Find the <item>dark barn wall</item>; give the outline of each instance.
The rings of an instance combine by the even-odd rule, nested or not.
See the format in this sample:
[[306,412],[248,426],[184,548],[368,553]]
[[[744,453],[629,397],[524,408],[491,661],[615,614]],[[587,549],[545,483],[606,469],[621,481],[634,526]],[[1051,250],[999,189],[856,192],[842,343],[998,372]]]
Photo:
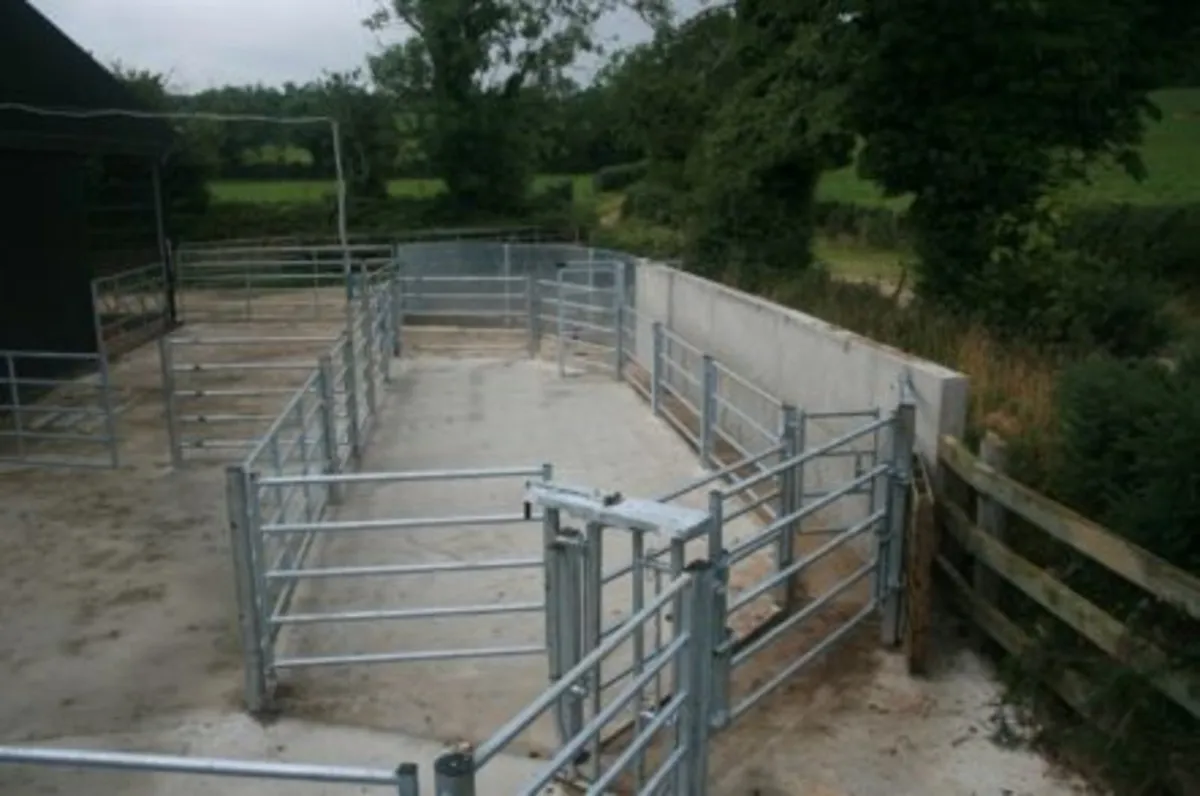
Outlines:
[[19,152],[0,149],[0,185],[6,198],[4,213],[0,213],[0,349],[95,352],[96,346],[87,252],[87,215],[85,203],[85,161],[82,155],[46,152]]

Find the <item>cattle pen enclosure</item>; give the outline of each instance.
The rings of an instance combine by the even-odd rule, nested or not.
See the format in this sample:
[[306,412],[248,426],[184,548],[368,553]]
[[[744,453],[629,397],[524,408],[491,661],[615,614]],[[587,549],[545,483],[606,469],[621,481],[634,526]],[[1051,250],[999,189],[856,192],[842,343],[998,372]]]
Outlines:
[[119,466],[75,471],[14,467],[0,481],[11,540],[0,563],[0,669],[13,686],[0,695],[1,761],[0,784],[5,793],[341,793],[350,784],[408,794],[614,793],[959,793],[966,782],[1002,783],[1018,792],[1061,793],[1037,757],[1000,750],[970,729],[995,693],[968,660],[952,678],[912,681],[892,649],[903,635],[903,544],[917,407],[902,393],[892,405],[794,406],[651,310],[652,287],[631,257],[578,246],[472,241],[352,247],[197,247],[176,263],[181,327],[110,362],[111,380],[130,392],[118,418]]

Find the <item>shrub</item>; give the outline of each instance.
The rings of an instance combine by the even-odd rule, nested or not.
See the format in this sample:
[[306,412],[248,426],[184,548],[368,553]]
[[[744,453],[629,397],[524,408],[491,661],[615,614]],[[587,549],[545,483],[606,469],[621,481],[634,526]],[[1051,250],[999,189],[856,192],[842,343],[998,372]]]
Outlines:
[[817,228],[825,234],[836,238],[849,239],[875,247],[893,249],[905,248],[908,244],[906,218],[902,212],[887,207],[858,205],[839,201],[818,201],[814,207],[814,221]]
[[1077,207],[1064,216],[1063,240],[1064,244],[1092,254],[1098,254],[1148,271],[1154,275],[1193,287],[1200,287],[1200,204],[1186,204],[1142,206],[1117,204]]
[[622,190],[644,178],[647,173],[649,165],[647,161],[643,160],[634,162],[603,167],[596,172],[593,177],[593,184],[596,192],[609,192]]
[[626,190],[622,212],[626,217],[639,219],[656,224],[676,224],[680,218],[682,198],[675,190],[656,180],[646,179],[633,184]]

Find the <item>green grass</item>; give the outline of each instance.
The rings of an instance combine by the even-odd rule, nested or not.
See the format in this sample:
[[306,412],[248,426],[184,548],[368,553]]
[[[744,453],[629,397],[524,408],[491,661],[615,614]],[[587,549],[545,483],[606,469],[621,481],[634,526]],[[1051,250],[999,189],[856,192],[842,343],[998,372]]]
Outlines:
[[875,248],[852,242],[839,241],[824,237],[818,237],[814,243],[813,249],[815,258],[826,265],[838,276],[857,281],[871,281],[894,284],[900,280],[903,269],[904,253],[892,250]]
[[[1074,203],[1099,203],[1166,204],[1200,202],[1200,88],[1161,90],[1152,96],[1162,112],[1162,120],[1148,122],[1141,153],[1148,172],[1147,180],[1139,182],[1128,176],[1119,166],[1109,163],[1096,166],[1087,183],[1073,186],[1065,191],[1065,198]],[[818,198],[862,205],[884,205],[902,208],[908,201],[907,197],[885,198],[875,184],[859,178],[851,166],[824,174],[818,189]]]
[[[247,203],[304,202],[319,200],[323,197],[333,195],[335,188],[333,180],[218,180],[210,183],[209,187],[215,201],[224,202]],[[421,179],[414,178],[389,181],[389,193],[394,197],[425,198],[435,196],[445,189],[439,179]],[[537,192],[558,181],[568,179],[574,183],[576,201],[590,201],[594,194],[591,175],[540,175],[535,178],[533,191]]]

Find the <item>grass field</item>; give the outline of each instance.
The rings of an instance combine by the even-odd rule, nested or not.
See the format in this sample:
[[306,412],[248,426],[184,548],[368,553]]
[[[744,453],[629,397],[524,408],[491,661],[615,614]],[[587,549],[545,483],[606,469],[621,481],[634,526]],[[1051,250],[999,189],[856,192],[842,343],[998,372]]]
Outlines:
[[[275,181],[220,180],[209,183],[214,200],[222,202],[253,203],[298,202],[315,201],[334,193],[334,184],[332,180],[281,180]],[[393,180],[389,182],[389,193],[395,197],[425,198],[437,195],[445,189],[442,182],[436,179],[414,179]],[[574,184],[576,200],[589,201],[593,194],[591,175],[539,175],[535,180],[534,188],[535,192],[561,180],[571,180]]]
[[[1065,193],[1071,202],[1126,202],[1136,204],[1155,204],[1200,202],[1200,88],[1167,90],[1156,92],[1153,97],[1162,112],[1162,120],[1148,124],[1141,153],[1149,174],[1144,182],[1136,182],[1115,164],[1098,167],[1091,176],[1090,183],[1074,186]],[[885,198],[874,184],[858,178],[852,166],[825,174],[818,189],[818,198],[864,205],[886,205],[902,207],[908,202],[905,197]]]

